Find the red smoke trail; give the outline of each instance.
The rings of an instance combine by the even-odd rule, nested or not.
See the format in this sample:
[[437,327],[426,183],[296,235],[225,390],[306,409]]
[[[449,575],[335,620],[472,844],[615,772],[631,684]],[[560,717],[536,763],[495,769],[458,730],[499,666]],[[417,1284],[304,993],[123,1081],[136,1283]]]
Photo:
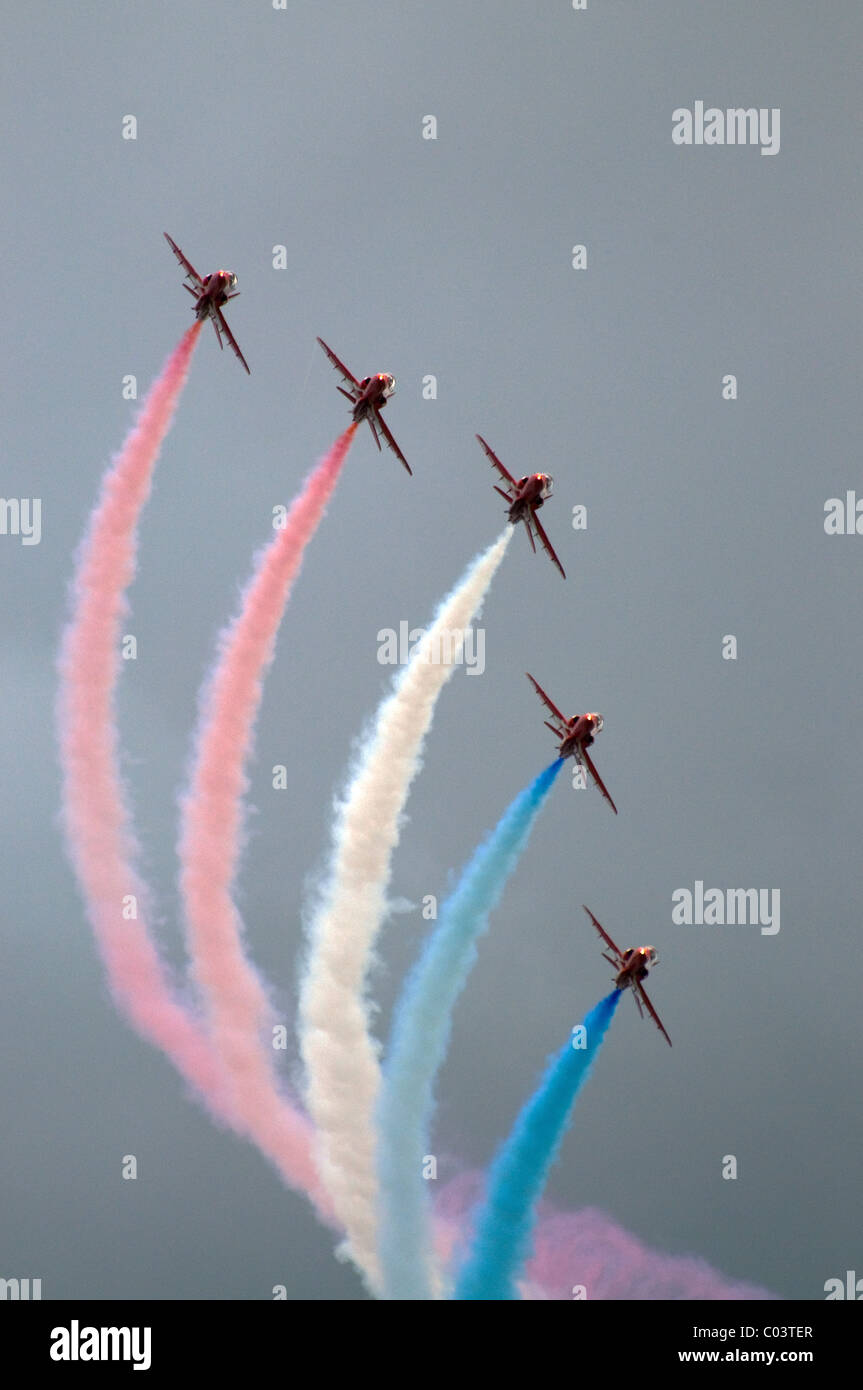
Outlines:
[[265,986],[244,952],[241,921],[232,896],[240,851],[243,825],[242,799],[248,785],[243,769],[249,754],[266,671],[272,659],[279,625],[306,547],[323,516],[358,426],[352,424],[310,475],[289,512],[285,524],[258,557],[237,618],[221,633],[219,657],[202,699],[190,786],[183,798],[180,839],[181,881],[193,973],[205,1000],[213,1042],[227,1079],[236,1128],[247,1135],[276,1165],[287,1183],[306,1192],[325,1217],[331,1209],[314,1165],[312,1125],[279,1089],[272,1040],[265,1032],[276,1022]]
[[184,385],[202,323],[196,322],[185,334],[149,392],[133,428],[103,479],[101,494],[79,550],[71,592],[72,614],[61,641],[57,711],[62,775],[62,809],[69,850],[115,1001],[142,1035],[165,1052],[219,1118],[228,1119],[219,1065],[204,1031],[178,1000],[143,916],[146,892],[134,866],[138,853],[118,763],[115,693],[120,667],[121,622],[128,611],[126,591],[135,573],[137,523],[150,492],[154,466]]

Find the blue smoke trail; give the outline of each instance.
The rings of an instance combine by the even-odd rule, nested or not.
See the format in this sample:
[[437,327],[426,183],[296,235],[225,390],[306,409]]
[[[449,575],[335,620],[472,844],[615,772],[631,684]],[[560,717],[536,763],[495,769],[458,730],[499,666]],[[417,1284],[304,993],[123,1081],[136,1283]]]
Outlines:
[[430,1299],[435,1291],[435,1264],[432,1246],[430,1201],[421,1168],[428,1148],[434,1080],[447,1052],[453,1010],[477,956],[477,938],[486,930],[490,913],[498,904],[507,881],[526,846],[538,814],[563,764],[559,758],[516,797],[493,831],[467,864],[455,889],[442,906],[439,921],[406,983],[396,1007],[378,1112],[379,1136],[379,1174],[382,1194],[380,1249],[385,1298],[405,1300]]
[[566,1131],[570,1113],[580,1089],[589,1074],[620,997],[620,990],[615,990],[596,1005],[585,1019],[586,1047],[576,1048],[577,1031],[559,1054],[551,1058],[540,1085],[521,1112],[507,1140],[492,1164],[484,1203],[478,1212],[471,1251],[459,1274],[454,1297],[458,1300],[517,1300],[516,1278],[531,1252],[531,1241],[539,1201]]

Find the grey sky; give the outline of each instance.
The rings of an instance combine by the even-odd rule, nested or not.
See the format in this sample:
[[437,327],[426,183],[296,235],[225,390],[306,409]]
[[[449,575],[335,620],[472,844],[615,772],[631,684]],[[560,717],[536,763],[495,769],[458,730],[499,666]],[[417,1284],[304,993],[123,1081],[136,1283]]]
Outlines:
[[[372,4],[151,3],[15,8],[5,22],[1,124],[4,355],[2,497],[42,499],[41,543],[0,534],[4,937],[0,1017],[5,1091],[3,1276],[42,1277],[45,1297],[263,1298],[280,1281],[294,1298],[362,1298],[360,1280],[332,1257],[332,1239],[252,1148],[212,1127],[165,1062],[131,1032],[110,1002],[58,828],[53,666],[73,556],[104,467],[133,418],[120,381],[134,372],[141,396],[191,318],[164,229],[201,270],[235,269],[242,294],[229,315],[252,376],[205,330],[144,520],[131,623],[141,653],[123,674],[121,718],[126,768],[168,953],[179,963],[174,812],[201,678],[270,518],[347,421],[317,333],[360,375],[386,369],[398,378],[387,420],[415,471],[412,479],[361,432],[285,618],[259,724],[241,902],[256,960],[293,1011],[304,890],[326,853],[331,796],[392,671],[375,660],[380,628],[420,625],[504,520],[476,430],[514,472],[550,471],[556,490],[542,517],[569,575],[566,582],[517,534],[484,611],[486,672],[455,676],[442,699],[394,868],[393,895],[441,894],[480,838],[555,751],[524,673],[530,669],[564,710],[601,709],[607,721],[595,757],[621,814],[562,777],[488,936],[459,1012],[440,1092],[435,1148],[469,1166],[486,1164],[552,1052],[609,985],[582,901],[622,945],[652,942],[662,957],[650,992],[675,1043],[672,1051],[624,999],[548,1192],[561,1208],[598,1205],[650,1246],[700,1255],[724,1272],[795,1298],[822,1298],[825,1280],[860,1266],[860,595],[863,537],[825,535],[824,502],[863,485],[859,461],[859,5],[590,3],[580,14],[565,0]],[[781,150],[674,145],[671,112],[696,103],[781,110]],[[673,925],[672,893],[704,887],[780,889],[782,927]],[[417,910],[389,922],[375,983],[382,1023],[426,929]],[[270,790],[272,764],[288,764],[293,791]],[[140,1181],[120,1181],[120,1157],[138,1154]],[[737,1155],[739,1179],[721,1180],[724,1154]],[[721,399],[724,374],[737,375],[738,400]],[[571,269],[573,245],[587,245],[587,270]],[[577,503],[589,509],[585,533],[569,525]],[[738,638],[738,660],[721,659],[725,634]],[[125,115],[137,117],[137,140],[120,138]],[[284,244],[288,268],[272,269],[272,247]],[[421,397],[426,374],[437,376],[437,400]]]

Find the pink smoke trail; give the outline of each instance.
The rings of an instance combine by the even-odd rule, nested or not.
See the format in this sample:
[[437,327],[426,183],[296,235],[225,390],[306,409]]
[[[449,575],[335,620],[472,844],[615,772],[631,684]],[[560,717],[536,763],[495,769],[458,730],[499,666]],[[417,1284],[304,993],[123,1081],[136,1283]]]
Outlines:
[[586,1208],[570,1214],[548,1211],[536,1229],[534,1258],[526,1268],[531,1287],[542,1289],[539,1297],[566,1300],[574,1298],[574,1290],[584,1288],[587,1299],[630,1300],[750,1301],[774,1299],[778,1296],[757,1285],[726,1277],[700,1256],[668,1254],[648,1247],[598,1209]]
[[225,1073],[236,1125],[273,1161],[288,1184],[305,1192],[326,1217],[332,1208],[314,1165],[312,1124],[280,1091],[272,1045],[264,1033],[276,1020],[264,983],[244,952],[242,923],[233,896],[243,829],[242,799],[248,784],[243,770],[251,750],[254,725],[262,697],[263,680],[274,653],[276,635],[306,547],[318,527],[334,489],[358,425],[352,423],[310,475],[273,540],[259,553],[237,617],[221,635],[217,662],[202,697],[190,784],[183,798],[179,849],[182,889],[192,969],[205,1002],[215,1049]]
[[138,851],[118,763],[115,693],[120,667],[121,621],[128,611],[126,592],[135,573],[137,522],[150,493],[154,466],[184,385],[202,323],[196,322],[184,335],[149,392],[133,428],[104,477],[99,498],[78,553],[71,590],[72,613],[60,646],[57,711],[62,777],[62,812],[69,850],[115,1001],[142,1035],[168,1055],[185,1079],[205,1098],[215,1118],[230,1119],[220,1068],[204,1031],[176,996],[167,970],[150,936],[141,909],[147,893],[135,867]]
[[[774,1299],[778,1296],[760,1286],[725,1277],[700,1256],[672,1255],[649,1248],[604,1213],[592,1207],[565,1214],[543,1202],[534,1238],[534,1253],[526,1268],[521,1297],[527,1300],[649,1300],[746,1301]],[[437,1200],[435,1229],[440,1259],[457,1261],[457,1252],[467,1246],[472,1214],[482,1199],[485,1175],[477,1172],[465,1172],[445,1185]]]

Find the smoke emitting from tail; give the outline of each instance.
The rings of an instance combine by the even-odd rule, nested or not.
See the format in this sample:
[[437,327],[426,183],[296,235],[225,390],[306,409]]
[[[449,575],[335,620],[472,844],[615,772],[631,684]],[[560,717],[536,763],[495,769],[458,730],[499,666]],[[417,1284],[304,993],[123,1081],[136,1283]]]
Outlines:
[[218,659],[202,695],[192,771],[184,798],[178,850],[181,864],[181,886],[193,974],[203,997],[216,1052],[225,1071],[237,1125],[275,1162],[286,1182],[307,1192],[323,1212],[329,1207],[315,1167],[311,1124],[280,1090],[271,1039],[264,1032],[276,1022],[265,985],[243,949],[243,926],[232,895],[243,833],[243,796],[247,788],[244,768],[251,750],[254,725],[260,705],[265,674],[273,656],[277,632],[306,547],[318,527],[337,482],[358,425],[352,423],[308,477],[280,529],[257,557],[236,618],[220,635]]
[[[132,430],[108,470],[76,560],[70,617],[60,649],[57,713],[62,775],[62,812],[68,847],[115,1001],[140,1033],[163,1051],[217,1119],[252,1139],[290,1185],[306,1191],[327,1223],[346,1227],[348,1248],[372,1289],[394,1297],[426,1297],[435,1284],[432,1243],[443,1257],[460,1241],[459,1224],[439,1207],[432,1228],[419,1179],[436,1071],[446,1051],[453,1007],[476,953],[476,943],[526,843],[533,823],[561,765],[553,764],[517,799],[465,870],[398,1008],[387,1092],[378,1114],[384,1129],[379,1179],[386,1199],[382,1265],[379,1260],[376,1100],[381,1085],[377,1046],[371,1034],[365,981],[386,906],[386,888],[401,815],[440,691],[450,676],[512,534],[510,527],[476,562],[443,605],[368,734],[344,803],[338,806],[330,880],[313,926],[301,1011],[301,1041],[313,1118],[309,1120],[280,1089],[266,1028],[274,1020],[265,984],[243,952],[243,927],[232,896],[243,831],[244,770],[278,626],[306,547],[323,515],[356,429],[353,424],[308,478],[281,531],[259,555],[238,616],[223,633],[217,665],[207,685],[180,843],[194,976],[206,999],[202,1018],[175,988],[147,925],[147,890],[137,870],[138,848],[119,764],[115,706],[126,595],[135,573],[138,523],[150,493],[154,466],[177,406],[202,324],[196,321],[183,337],[148,394]],[[494,1164],[470,1255],[458,1278],[457,1299],[511,1299],[533,1240],[536,1252],[526,1268],[525,1297],[569,1297],[578,1277],[594,1298],[761,1298],[768,1292],[724,1280],[700,1260],[652,1253],[597,1212],[537,1219],[537,1205],[578,1094],[620,998],[615,991],[585,1021],[587,1047],[568,1046],[555,1058]]]
[[150,493],[154,467],[184,385],[202,323],[196,322],[185,334],[151,388],[130,434],[103,479],[101,494],[78,553],[72,587],[72,613],[60,644],[57,712],[62,776],[62,812],[69,850],[115,1001],[142,1035],[168,1055],[186,1080],[207,1100],[215,1116],[228,1119],[230,1109],[222,1084],[222,1074],[204,1031],[179,1000],[146,925],[146,891],[135,867],[138,851],[118,762],[115,695],[120,666],[121,621],[128,610],[126,592],[135,574],[138,520]]
[[559,758],[541,773],[512,803],[494,830],[468,862],[455,889],[441,907],[439,919],[403,989],[396,1006],[378,1111],[381,1200],[381,1258],[384,1296],[393,1299],[421,1300],[430,1298],[441,1282],[435,1268],[430,1196],[422,1172],[423,1157],[429,1152],[434,1083],[447,1052],[455,1005],[476,959],[478,940],[526,846],[536,820],[563,764]]
[[381,1280],[377,1248],[378,1183],[376,1168],[375,1110],[380,1082],[379,1048],[371,1033],[366,983],[378,931],[384,918],[391,859],[399,837],[400,820],[411,784],[421,766],[421,752],[441,689],[452,674],[470,624],[477,615],[512,536],[509,525],[500,538],[473,562],[463,579],[439,609],[432,624],[380,708],[360,750],[356,767],[343,801],[337,806],[332,859],[323,895],[309,930],[309,953],[300,995],[300,1045],[307,1078],[307,1103],[319,1135],[318,1161],[337,1216],[347,1233],[346,1249],[374,1291],[379,1291]]
[[529,1256],[539,1200],[565,1134],[573,1104],[588,1075],[619,1001],[620,991],[614,990],[594,1007],[584,1021],[558,1055],[552,1058],[538,1087],[521,1112],[512,1131],[491,1166],[485,1200],[476,1221],[472,1247],[457,1279],[455,1298],[459,1300],[517,1300],[516,1278]]

